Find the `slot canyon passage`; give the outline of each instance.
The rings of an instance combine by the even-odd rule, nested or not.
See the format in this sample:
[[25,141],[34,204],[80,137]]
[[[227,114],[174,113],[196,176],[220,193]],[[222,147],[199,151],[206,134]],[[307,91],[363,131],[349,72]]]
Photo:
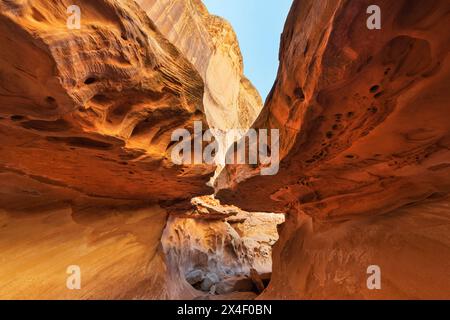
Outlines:
[[[226,20],[210,14],[200,0],[76,0],[81,10],[81,29],[67,29],[67,8],[74,3],[67,0],[0,0],[0,299],[194,299],[450,299],[450,36],[450,2],[446,0],[294,0],[281,37],[278,74],[266,103],[243,73],[243,63],[236,35]],[[172,132],[180,127],[193,131],[194,121],[201,121],[204,128],[280,129],[280,168],[275,176],[260,175],[262,165],[175,165],[171,160]],[[366,7],[375,4],[382,9],[382,30],[368,30]],[[377,264],[381,271],[381,290],[367,289],[368,266]],[[81,267],[81,290],[69,290],[66,285],[70,265]]]

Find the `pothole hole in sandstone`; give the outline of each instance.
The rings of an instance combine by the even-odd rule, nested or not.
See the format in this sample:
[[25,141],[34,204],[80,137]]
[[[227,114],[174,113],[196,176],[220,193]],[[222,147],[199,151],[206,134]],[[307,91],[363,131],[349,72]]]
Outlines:
[[94,77],[87,77],[89,78],[85,79],[84,83],[87,85],[93,84],[93,83],[97,82],[97,79]]
[[272,247],[278,239],[278,226],[284,223],[284,214],[257,212],[246,212],[235,206],[223,205],[212,196],[204,196],[192,199],[193,210],[184,214],[170,215],[162,239],[162,243],[171,277],[173,277],[199,298],[209,298],[232,295],[244,295],[250,298],[255,297],[267,287],[270,281],[272,269]]

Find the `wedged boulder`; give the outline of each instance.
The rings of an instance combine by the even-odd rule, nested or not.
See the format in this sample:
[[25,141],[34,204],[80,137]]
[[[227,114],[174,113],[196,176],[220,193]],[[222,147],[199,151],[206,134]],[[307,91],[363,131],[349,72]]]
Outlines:
[[[169,273],[186,284],[192,283],[191,276],[195,279],[194,287],[199,288],[198,279],[201,271],[218,275],[221,280],[248,275],[251,268],[256,268],[260,274],[272,270],[272,245],[278,240],[277,226],[284,221],[283,215],[268,213],[254,213],[244,212],[233,206],[233,210],[239,210],[232,218],[240,217],[231,221],[220,219],[209,218],[206,212],[203,217],[184,215],[180,216],[171,214],[169,218],[161,240],[163,249],[169,266]],[[202,203],[209,202],[216,212],[230,209],[230,205],[223,209],[215,200],[204,196]],[[204,291],[208,291],[215,282],[211,282]],[[216,285],[215,291],[219,292],[220,283]]]
[[0,1],[0,44],[4,49],[0,54],[1,73],[0,78],[0,124],[2,151],[0,155],[1,172],[30,177],[39,183],[53,185],[93,197],[160,202],[178,200],[190,201],[191,197],[212,192],[206,185],[216,167],[207,165],[187,166],[176,166],[171,160],[172,132],[179,128],[192,129],[194,119],[201,121],[207,126],[202,105],[204,90],[202,78],[190,62],[160,34],[142,9],[133,1],[102,0],[94,2],[85,0],[78,3],[82,13],[80,31],[66,28],[67,8],[65,1],[37,1],[30,2]]
[[206,291],[210,291],[213,286],[217,284],[220,280],[219,276],[217,274],[209,272],[209,273],[206,274],[200,286],[201,290]]
[[193,270],[189,272],[188,272],[185,277],[186,280],[189,284],[194,285],[202,281],[203,280],[205,276],[203,271],[201,270]]

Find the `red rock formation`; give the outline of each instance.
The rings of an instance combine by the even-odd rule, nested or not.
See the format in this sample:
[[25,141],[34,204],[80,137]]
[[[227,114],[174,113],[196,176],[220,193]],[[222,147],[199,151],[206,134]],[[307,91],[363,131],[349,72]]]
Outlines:
[[[166,270],[165,257],[159,248],[161,235],[167,219],[166,211],[156,206],[133,207],[127,204],[121,206],[115,202],[113,206],[110,199],[105,203],[70,205],[56,201],[50,205],[12,211],[0,209],[0,248],[1,256],[0,277],[1,288],[0,299],[166,299],[172,297],[174,293],[169,285]],[[81,290],[70,290],[65,286],[69,276],[68,267],[74,265],[79,266],[81,273]]]
[[[187,58],[196,68],[200,74],[205,84],[205,91],[203,99],[203,103],[207,121],[211,128],[218,130],[241,129],[245,130],[249,128],[261,110],[262,106],[262,101],[258,92],[243,73],[243,60],[236,35],[230,24],[221,17],[211,15],[200,0],[136,0],[161,31]],[[221,147],[223,152],[219,152],[217,163],[223,163],[226,150],[231,146],[232,142],[226,140],[224,136],[216,134],[215,138]],[[217,175],[222,168],[222,165],[217,165]]]
[[134,2],[101,1],[94,5],[89,1],[80,3],[82,10],[82,30],[69,30],[65,25],[67,15],[64,1],[53,3],[42,1],[19,5],[8,1],[2,3],[1,43],[3,48],[1,55],[2,67],[1,108],[2,142],[1,164],[2,170],[21,176],[26,176],[91,196],[130,200],[161,201],[181,198],[190,200],[192,196],[207,193],[209,189],[205,185],[213,168],[205,166],[181,167],[173,165],[170,156],[171,134],[175,128],[190,128],[194,119],[203,120],[202,111],[203,83],[196,70],[158,31]]
[[[183,200],[188,204],[193,196],[212,193],[206,184],[214,172],[214,166],[175,166],[170,159],[171,135],[176,128],[191,128],[194,120],[207,121],[202,111],[203,81],[193,65],[171,44],[159,32],[147,16],[134,1],[78,1],[81,11],[81,30],[73,30],[66,28],[68,1],[0,1],[0,129],[1,133],[0,172],[0,206],[1,226],[0,249],[3,261],[0,267],[1,298],[166,298],[170,296],[169,288],[165,287],[165,269],[163,257],[158,250],[159,242],[166,220],[166,212],[156,204],[169,205]],[[70,265],[80,265],[82,272],[82,290],[68,290],[65,285],[66,269]]]
[[[450,96],[450,70],[448,26],[450,22],[449,1],[325,1],[294,1],[282,37],[279,73],[272,91],[254,128],[280,128],[280,171],[276,177],[259,175],[259,168],[229,166],[219,177],[219,199],[247,210],[287,212],[288,216],[274,254],[274,278],[270,289],[263,298],[449,298],[448,262],[444,267],[438,261],[450,261],[449,241],[445,235],[449,230],[450,211],[446,200],[436,200],[450,192],[450,123],[448,103]],[[384,272],[384,289],[378,292],[369,291],[365,286],[366,269],[369,264],[379,264]],[[373,4],[380,6],[382,14],[382,30],[370,30],[366,27],[367,7]],[[428,198],[439,202],[423,212],[419,204]]]
[[211,127],[219,129],[244,129],[249,128],[261,110],[262,104],[260,95],[243,73],[243,60],[236,35],[231,25],[221,17],[211,15],[200,0],[136,0],[141,6],[163,34],[178,48],[197,69],[205,83],[205,93],[203,101],[208,122]]
[[[449,299],[449,287],[450,253],[448,236],[449,232],[449,224],[450,198],[438,201],[428,201],[394,210],[385,214],[347,218],[341,221],[319,220],[300,211],[295,211],[290,214],[280,232],[280,239],[273,248],[273,272],[269,288],[259,297],[263,299]],[[381,290],[368,290],[367,282],[372,273],[368,271],[368,267],[376,264],[380,269]]]
[[[202,121],[205,129],[211,124],[220,128],[249,127],[262,106],[259,94],[243,74],[242,59],[236,37],[230,25],[218,17],[210,16],[200,1],[175,1],[171,4],[186,11],[185,16],[195,19],[196,29],[175,28],[167,18],[163,24],[155,2],[125,0],[77,1],[81,11],[81,29],[69,29],[67,25],[69,1],[5,1],[0,1],[0,44],[5,50],[0,51],[0,129],[1,133],[0,174],[0,248],[4,262],[0,267],[1,298],[160,298],[193,297],[191,288],[181,286],[167,265],[160,242],[169,213],[189,209],[191,197],[214,193],[207,185],[216,167],[207,165],[181,166],[173,164],[170,157],[172,148],[171,135],[176,128],[192,129],[195,120]],[[82,290],[66,289],[66,267],[79,264],[82,272]],[[224,81],[216,81],[219,74]]]
[[[227,21],[209,14],[199,0],[78,0],[81,11],[81,30],[73,30],[66,27],[68,0],[0,0],[0,260],[0,298],[118,299],[193,298],[200,294],[185,282],[185,272],[198,260],[215,259],[215,265],[245,271],[252,267],[263,270],[268,264],[267,252],[275,239],[274,226],[256,215],[237,213],[211,203],[198,206],[195,212],[186,211],[192,197],[213,193],[206,183],[214,175],[214,166],[177,166],[170,161],[171,133],[178,128],[191,128],[195,119],[218,129],[249,127],[262,105],[258,94],[242,73],[242,59],[235,35]],[[281,166],[277,176],[259,176],[260,167],[228,166],[216,180],[218,199],[249,211],[282,212],[287,215],[273,254],[273,279],[259,298],[449,298],[450,282],[449,198],[450,186],[450,123],[448,112],[450,82],[449,39],[450,6],[448,0],[359,0],[294,0],[282,38],[279,72],[271,94],[253,127],[281,130]],[[368,30],[366,24],[368,5],[379,4],[382,14],[382,30]],[[65,285],[69,265],[81,266],[82,290],[69,290]],[[369,290],[366,285],[368,266],[380,266],[382,290]],[[255,298],[253,293],[238,293],[226,297]],[[160,241],[169,215],[175,213],[164,233],[163,246]],[[263,280],[253,273],[261,291]],[[223,283],[223,292],[229,292],[230,283]],[[208,275],[208,282],[214,282],[217,275]]]
[[[219,202],[211,197],[200,197],[193,200],[196,208],[192,213],[180,215],[172,215],[169,219],[161,240],[167,260],[171,281],[171,293],[177,293],[176,298],[187,299],[206,295],[210,290],[212,294],[226,294],[236,286],[245,285],[237,291],[252,291],[253,287],[251,280],[247,278],[253,269],[260,273],[272,272],[272,246],[278,239],[277,226],[285,221],[283,215],[270,213],[253,213],[245,212],[234,206],[221,206]],[[202,282],[209,275],[216,279],[204,286]],[[198,290],[194,290],[187,282],[195,285]]]

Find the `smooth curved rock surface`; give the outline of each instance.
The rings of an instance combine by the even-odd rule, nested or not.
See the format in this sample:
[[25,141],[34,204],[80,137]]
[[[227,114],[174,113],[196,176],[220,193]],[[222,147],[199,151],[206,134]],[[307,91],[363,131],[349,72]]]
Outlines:
[[66,5],[64,1],[52,2],[45,1],[21,2],[2,1],[1,32],[0,41],[4,49],[1,53],[1,130],[2,148],[0,160],[2,170],[32,177],[41,182],[65,187],[93,197],[153,201],[185,199],[208,192],[207,182],[215,167],[203,166],[175,166],[170,159],[171,135],[176,128],[192,128],[194,119],[206,122],[202,112],[203,82],[196,70],[156,29],[143,11],[132,1],[83,1],[79,4],[82,9],[81,30],[71,30],[66,27]]
[[[408,282],[401,277],[394,281],[394,273],[385,276],[399,287],[380,291],[379,295],[370,295],[362,289],[360,280],[369,260],[357,254],[362,250],[357,230],[352,230],[341,236],[338,231],[363,219],[378,219],[386,228],[408,233],[400,218],[374,218],[379,215],[394,213],[409,204],[410,216],[421,215],[414,206],[429,198],[436,201],[436,228],[447,230],[450,211],[442,197],[450,192],[450,121],[449,115],[450,81],[450,44],[448,36],[450,4],[446,1],[294,1],[282,37],[279,72],[272,91],[254,127],[280,129],[280,170],[277,176],[260,176],[258,167],[228,166],[217,179],[220,189],[217,196],[223,203],[231,203],[249,211],[288,212],[288,217],[275,250],[272,289],[264,297],[283,297],[284,287],[289,286],[285,297],[295,298],[432,297],[448,298],[449,278],[440,265],[425,262],[439,260],[441,255],[448,256],[450,243],[444,232],[426,228],[423,242],[416,243],[414,236],[401,236],[401,246],[406,253],[404,259],[398,261],[398,269],[420,261],[427,266],[421,271],[424,275]],[[368,231],[362,227],[358,230],[368,246],[366,254],[377,257],[382,265],[392,256],[383,241],[370,233],[374,222],[366,222]],[[379,5],[382,13],[382,30],[370,30],[366,27],[367,7],[373,4]],[[341,285],[341,266],[349,268],[342,276],[358,283],[351,289]],[[437,237],[442,250],[435,249],[428,237]],[[436,279],[428,281],[432,274]]]
[[250,81],[243,74],[243,60],[236,35],[231,25],[223,18],[209,14],[208,10],[200,0],[136,0],[155,23],[159,29],[187,58],[196,68],[204,81],[205,85],[205,94],[203,100],[205,111],[210,127],[223,130],[230,129],[248,129],[258,115],[262,107],[261,97]]
[[[204,89],[203,80],[195,68],[158,30],[142,9],[134,1],[124,0],[77,1],[81,11],[81,30],[71,30],[66,27],[68,1],[4,1],[0,2],[0,143],[0,238],[1,264],[0,268],[1,298],[39,299],[145,299],[168,298],[174,296],[166,271],[165,258],[159,247],[162,233],[167,220],[167,212],[157,204],[167,207],[184,202],[189,207],[191,197],[211,193],[211,189],[206,185],[215,170],[215,166],[175,166],[170,159],[172,131],[178,128],[192,129],[193,121],[200,120],[207,127],[202,104]],[[69,290],[66,286],[66,268],[71,265],[79,265],[81,269],[81,290]]]
[[[429,201],[395,210],[383,215],[367,217],[362,216],[338,222],[326,221],[319,222],[302,212],[293,213],[286,221],[280,234],[280,239],[275,245],[273,251],[273,271],[270,285],[259,298],[264,299],[441,299],[449,299],[450,246],[449,248],[450,197],[439,201]],[[380,267],[381,290],[369,290],[367,284],[368,279],[373,273],[368,269],[370,265]]]
[[[165,257],[158,244],[167,218],[165,210],[157,206],[131,206],[127,204],[115,203],[113,209],[111,202],[94,204],[91,202],[70,206],[64,203],[54,204],[32,209],[28,208],[12,212],[0,208],[0,250],[1,254],[0,279],[1,286],[0,299],[64,299],[169,299],[175,294],[167,284],[170,280],[166,273]],[[69,266],[79,266],[81,285],[80,290],[70,290],[65,286],[71,273],[67,273]]]
[[[186,299],[255,298],[255,293],[234,293],[216,296],[195,290],[185,279],[185,274],[201,266],[206,274],[212,270],[221,277],[248,273],[250,267],[265,271],[271,262],[270,247],[276,240],[275,223],[212,203],[191,207],[190,199],[214,192],[206,184],[217,171],[213,165],[177,166],[171,162],[171,133],[178,128],[191,129],[195,119],[217,129],[244,128],[279,129],[281,165],[277,176],[260,176],[258,166],[227,166],[215,180],[218,200],[251,212],[281,212],[287,215],[273,252],[272,280],[259,299],[449,299],[450,277],[450,121],[449,114],[450,82],[449,36],[450,6],[448,0],[294,0],[282,37],[279,72],[272,91],[260,115],[261,99],[252,84],[243,76],[243,64],[236,36],[226,20],[210,15],[199,0],[78,0],[82,15],[80,30],[70,30],[66,27],[68,0],[0,0],[0,253],[0,299]],[[366,8],[375,3],[382,9],[382,30],[366,29]],[[77,264],[81,269],[81,290],[68,290],[66,267]],[[382,290],[367,290],[368,266],[380,266]]]

